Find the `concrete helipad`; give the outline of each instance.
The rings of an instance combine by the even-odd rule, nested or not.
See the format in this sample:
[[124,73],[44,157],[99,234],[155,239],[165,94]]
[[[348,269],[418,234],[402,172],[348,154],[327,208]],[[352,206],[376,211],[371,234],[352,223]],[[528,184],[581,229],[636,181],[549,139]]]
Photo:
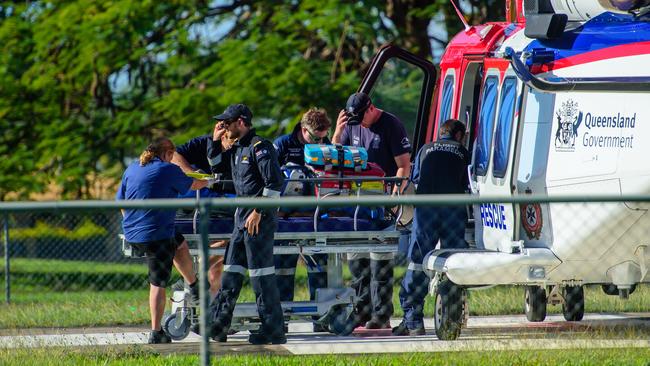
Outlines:
[[[289,324],[288,344],[275,346],[254,346],[247,344],[247,332],[230,336],[227,343],[211,343],[212,351],[218,353],[238,353],[261,352],[284,354],[345,354],[421,352],[536,349],[646,347],[650,347],[650,313],[626,313],[622,314],[587,314],[582,322],[565,322],[561,315],[550,315],[545,322],[529,323],[524,316],[471,317],[459,340],[453,341],[439,341],[435,335],[431,318],[426,320],[427,335],[414,337],[393,337],[388,329],[371,331],[358,328],[350,337],[340,337],[327,333],[311,333],[311,323],[299,322]],[[146,344],[149,330],[142,327],[104,327],[100,328],[0,330],[0,348],[33,347],[74,347]],[[166,345],[148,345],[161,353],[193,353],[199,350],[199,336],[191,333],[185,340]],[[392,323],[396,326],[400,320],[394,319]]]

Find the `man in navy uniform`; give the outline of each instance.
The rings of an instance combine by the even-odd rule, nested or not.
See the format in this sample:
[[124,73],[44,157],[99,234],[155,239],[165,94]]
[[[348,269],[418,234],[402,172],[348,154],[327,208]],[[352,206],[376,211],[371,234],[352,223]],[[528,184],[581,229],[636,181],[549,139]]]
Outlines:
[[[312,108],[304,113],[299,124],[294,128],[293,132],[279,137],[273,142],[278,154],[278,159],[281,166],[290,163],[304,166],[304,145],[309,144],[331,144],[327,136],[332,123],[324,109]],[[280,292],[281,301],[293,301],[294,295],[294,281],[298,255],[275,255],[274,260],[278,285]],[[315,300],[315,293],[317,288],[327,288],[327,254],[317,254],[307,258],[308,282],[311,301]],[[314,324],[314,332],[325,331],[320,325]],[[278,242],[278,245],[284,245],[286,242]]]
[[[210,335],[220,341],[224,341],[231,324],[234,308],[242,286],[247,267],[255,296],[261,323],[260,332],[249,335],[249,342],[253,344],[282,344],[287,342],[283,327],[283,316],[275,274],[273,259],[273,249],[274,233],[277,228],[277,209],[238,208],[235,214],[234,228],[230,243],[226,250],[222,285],[210,307],[211,315]],[[229,155],[234,186],[238,197],[279,197],[284,180],[278,163],[276,150],[270,142],[257,136],[252,126],[252,114],[249,108],[243,104],[230,105],[222,114],[214,118],[224,122],[224,128],[218,134],[228,133],[229,137],[236,139]],[[223,153],[220,144],[215,144],[208,158],[213,160]]]
[[[230,149],[232,142],[228,135],[220,131],[224,128],[222,120],[216,122],[212,133],[203,135],[193,138],[184,144],[177,146],[176,150],[172,159],[172,163],[176,164],[186,173],[190,173],[197,170],[201,172],[220,176],[218,182],[209,187],[211,193],[226,194],[234,194],[234,188],[231,182],[232,177],[230,165],[230,160],[226,151]],[[209,257],[209,265],[208,278],[210,285],[210,293],[213,297],[220,287],[223,264],[223,257],[214,255]],[[209,158],[213,149],[218,144],[220,145],[222,153],[211,159]],[[218,241],[210,244],[210,247],[217,248],[227,245],[227,241]],[[176,290],[181,290],[184,288],[182,279],[171,287]],[[179,233],[177,236],[177,240],[185,241],[184,237]],[[201,192],[201,196],[205,196],[205,192]]]
[[[466,216],[466,206],[437,206],[435,207],[415,207],[411,238],[408,250],[408,267],[400,289],[400,303],[404,313],[404,320],[392,331],[394,335],[424,335],[423,310],[425,297],[428,290],[429,278],[423,271],[423,260],[425,255],[434,249],[440,239],[442,249],[451,249],[468,248],[464,239]],[[464,194],[468,185],[467,168],[469,161],[469,153],[463,145],[466,133],[464,123],[450,118],[440,128],[440,140],[423,145],[414,161],[411,181],[416,185],[416,194]]]
[[[378,164],[389,177],[397,176],[408,177],[410,170],[410,156],[411,146],[404,125],[397,117],[374,106],[369,96],[364,93],[354,93],[348,99],[345,110],[340,112],[333,138],[334,143],[366,147],[368,154],[368,161]],[[357,323],[369,329],[390,328],[390,318],[393,313],[392,297],[393,291],[393,253],[352,253],[347,255],[352,278],[352,284],[357,296],[355,307],[358,319]],[[395,185],[394,192],[398,189]]]

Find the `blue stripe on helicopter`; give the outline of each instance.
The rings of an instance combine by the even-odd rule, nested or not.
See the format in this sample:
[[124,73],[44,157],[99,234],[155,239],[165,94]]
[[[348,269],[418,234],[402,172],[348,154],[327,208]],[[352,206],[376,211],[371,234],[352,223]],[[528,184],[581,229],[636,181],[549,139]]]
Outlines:
[[534,49],[546,49],[546,51],[554,51],[555,55],[554,59],[555,61],[589,52],[605,49],[610,47],[636,43],[646,41],[650,41],[650,22],[636,21],[632,15],[615,14],[607,12],[593,18],[581,26],[573,30],[565,32],[562,38],[553,40],[533,40],[525,49],[525,51],[531,51]]

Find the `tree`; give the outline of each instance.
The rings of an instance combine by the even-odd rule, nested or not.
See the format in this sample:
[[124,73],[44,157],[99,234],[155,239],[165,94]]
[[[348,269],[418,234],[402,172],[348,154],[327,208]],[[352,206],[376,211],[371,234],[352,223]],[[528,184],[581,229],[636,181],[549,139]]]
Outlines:
[[[274,1],[235,0],[231,2],[197,0],[153,1],[116,0],[109,2],[90,0],[0,2],[0,154],[0,199],[28,197],[30,193],[43,191],[52,183],[61,188],[63,197],[88,198],[96,194],[92,188],[99,180],[120,178],[128,157],[137,156],[151,136],[166,133],[179,144],[194,136],[209,132],[212,125],[211,117],[229,104],[245,101],[252,109],[261,132],[270,137],[290,128],[296,123],[301,112],[312,106],[326,107],[333,119],[351,91],[355,90],[375,50],[383,43],[392,41],[425,57],[431,57],[428,28],[434,16],[450,13],[446,1],[393,0],[336,1],[332,0]],[[495,1],[471,1],[471,19],[479,14],[491,17]],[[457,26],[455,16],[448,18],[448,27]]]

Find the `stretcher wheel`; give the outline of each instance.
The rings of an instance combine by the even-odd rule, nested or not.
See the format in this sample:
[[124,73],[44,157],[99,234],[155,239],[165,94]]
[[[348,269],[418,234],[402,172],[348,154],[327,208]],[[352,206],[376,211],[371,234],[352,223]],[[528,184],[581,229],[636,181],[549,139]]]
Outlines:
[[440,281],[436,287],[435,300],[434,320],[435,332],[437,336],[440,340],[455,340],[460,336],[463,320],[464,298],[463,293],[464,289],[445,278]]
[[178,313],[172,313],[167,316],[164,320],[162,326],[164,331],[169,335],[171,339],[177,341],[186,338],[190,331],[190,320],[187,316],[183,319],[177,319],[181,315]]
[[584,298],[584,291],[582,286],[567,286],[563,288],[563,296],[565,301],[562,305],[563,314],[566,321],[579,321],[583,319],[585,307]]
[[356,325],[356,319],[353,311],[346,306],[336,306],[331,309],[331,313],[329,319],[329,323],[328,327],[330,332],[340,336],[346,336],[350,335],[353,331]]
[[547,301],[546,292],[544,288],[539,286],[525,286],[525,311],[527,319],[532,322],[540,322],[544,320],[546,316],[547,305]]

